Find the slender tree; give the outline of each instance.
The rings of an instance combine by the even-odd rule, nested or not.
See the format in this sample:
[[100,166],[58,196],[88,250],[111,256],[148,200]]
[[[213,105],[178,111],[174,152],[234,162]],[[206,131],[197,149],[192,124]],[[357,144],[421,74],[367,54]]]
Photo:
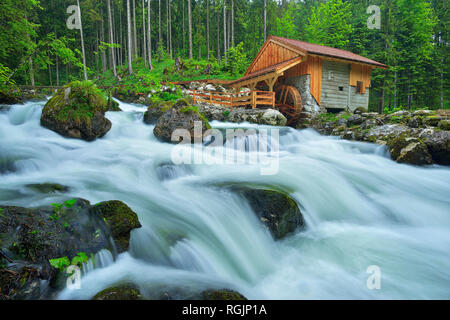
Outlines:
[[193,53],[192,34],[192,19],[191,4],[191,0],[188,0],[188,24],[189,42],[189,59],[192,59],[193,57]]
[[267,0],[264,0],[264,41],[266,41],[267,37]]
[[127,23],[128,43],[128,68],[130,76],[133,72],[132,63],[132,36],[131,17],[130,4],[130,0],[127,0]]
[[134,56],[138,57],[137,42],[137,36],[136,19],[136,11],[135,0],[133,0],[132,5],[133,3],[133,50]]
[[209,4],[210,0],[206,0],[206,34],[207,44],[206,42],[207,50],[207,58],[209,61],[210,57],[210,15]]
[[108,19],[109,23],[109,37],[110,49],[110,53],[113,71],[114,76],[116,77],[117,75],[116,64],[115,53],[115,49],[113,46],[114,40],[113,29],[113,25],[111,9],[111,5],[110,0],[107,0]]
[[147,45],[146,36],[147,38],[146,32],[146,28],[145,9],[145,5],[144,0],[142,0],[142,11],[143,29],[143,44],[144,62],[146,68],[147,66]]
[[147,28],[148,36],[147,42],[148,40],[148,66],[151,71],[153,69],[152,62],[152,56],[151,31],[151,2],[152,1],[148,0],[147,8],[148,18],[148,24]]
[[87,73],[86,60],[85,51],[84,40],[82,24],[81,15],[81,9],[80,5],[79,0],[77,0],[78,11],[79,15],[80,30],[81,42],[82,51],[83,67],[84,79],[87,80],[88,80]]
[[227,23],[226,6],[226,0],[224,0],[223,9],[223,30],[224,48],[224,55],[226,54],[227,50]]

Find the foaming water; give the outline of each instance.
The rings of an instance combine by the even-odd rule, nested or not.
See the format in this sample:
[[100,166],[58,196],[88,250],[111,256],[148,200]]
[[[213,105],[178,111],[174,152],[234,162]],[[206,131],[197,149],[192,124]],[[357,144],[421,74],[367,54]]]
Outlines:
[[[0,203],[30,207],[61,201],[69,197],[82,197],[94,203],[109,200],[122,200],[138,213],[143,228],[133,231],[129,252],[119,255],[115,261],[109,252],[103,251],[86,265],[80,290],[64,290],[59,299],[88,299],[103,289],[119,282],[132,282],[139,286],[144,296],[151,296],[158,288],[164,291],[196,291],[208,288],[228,288],[237,290],[251,299],[381,299],[450,298],[450,210],[450,169],[441,166],[419,167],[398,164],[390,160],[385,147],[321,136],[311,130],[300,131],[287,128],[280,130],[279,141],[268,140],[266,150],[279,149],[279,172],[275,175],[260,175],[260,165],[251,162],[240,165],[172,165],[171,160],[172,145],[159,142],[153,135],[153,127],[142,122],[144,107],[120,103],[123,112],[106,113],[113,125],[111,131],[103,138],[90,143],[63,137],[40,126],[39,120],[44,102],[33,102],[0,111]],[[299,202],[308,228],[275,243],[243,198],[217,186],[228,182],[263,184],[286,190]],[[41,195],[25,185],[45,182],[59,183],[70,187],[69,195]],[[381,268],[381,290],[369,290],[366,285],[368,275],[365,270],[373,264]],[[236,125],[213,122],[212,126],[222,129],[238,127],[260,130],[266,127],[247,124]],[[251,134],[242,140],[247,146],[256,143],[259,138]],[[226,141],[224,149],[238,141]]]

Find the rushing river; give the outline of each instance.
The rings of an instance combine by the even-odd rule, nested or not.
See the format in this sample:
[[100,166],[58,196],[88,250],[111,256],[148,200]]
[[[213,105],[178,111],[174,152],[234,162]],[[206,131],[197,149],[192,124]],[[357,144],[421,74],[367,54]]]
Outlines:
[[[349,299],[450,298],[450,168],[436,166],[420,168],[391,161],[384,147],[321,136],[310,130],[282,129],[279,141],[279,172],[275,175],[261,175],[258,164],[230,165],[191,165],[169,166],[173,145],[159,142],[152,133],[154,127],[143,124],[142,117],[146,108],[120,103],[124,112],[106,113],[113,125],[111,131],[103,138],[90,143],[63,137],[40,126],[39,121],[44,102],[31,102],[0,110],[0,204],[33,207],[76,197],[84,198],[94,203],[107,200],[122,200],[138,214],[143,227],[133,231],[129,252],[119,255],[114,262],[102,253],[102,268],[93,269],[83,276],[80,290],[65,290],[59,295],[59,299],[88,299],[101,290],[120,281],[134,282],[144,295],[150,295],[158,288],[165,290],[199,290],[207,288],[227,288],[236,290],[251,299]],[[275,242],[245,201],[237,195],[223,189],[210,186],[230,182],[246,182],[269,185],[286,190],[299,202],[308,229]],[[27,184],[53,182],[71,187],[69,195],[43,195],[26,188]],[[367,288],[367,267],[377,265],[381,273],[381,288],[372,290]],[[214,122],[212,126],[225,126]]]

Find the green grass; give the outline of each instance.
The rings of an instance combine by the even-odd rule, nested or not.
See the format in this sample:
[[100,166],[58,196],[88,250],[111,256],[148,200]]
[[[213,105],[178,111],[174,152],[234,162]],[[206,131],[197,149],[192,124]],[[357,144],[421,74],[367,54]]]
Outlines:
[[[231,80],[238,79],[241,75],[234,75],[227,72],[225,64],[219,64],[215,59],[207,60],[182,60],[183,68],[179,71],[176,70],[175,60],[166,58],[159,61],[156,56],[153,61],[153,70],[151,71],[145,66],[144,62],[141,58],[137,59],[133,62],[133,74],[129,75],[127,66],[118,66],[117,73],[121,81],[114,77],[113,72],[109,70],[101,74],[98,81],[96,81],[97,86],[104,87],[115,87],[124,94],[128,94],[132,93],[141,95],[145,95],[152,94],[152,99],[152,100],[171,101],[175,101],[182,96],[180,89],[173,92],[164,92],[154,97],[152,91],[159,91],[163,85],[172,88],[176,87],[170,82],[176,82],[208,79]],[[204,72],[208,65],[212,65],[211,66],[209,75]]]

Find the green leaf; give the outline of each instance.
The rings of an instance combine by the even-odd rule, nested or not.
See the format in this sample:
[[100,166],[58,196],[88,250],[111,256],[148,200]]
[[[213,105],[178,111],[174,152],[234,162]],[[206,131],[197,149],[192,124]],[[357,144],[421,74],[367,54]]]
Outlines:
[[70,208],[72,208],[76,202],[78,200],[74,199],[70,199],[72,200],[68,200],[64,202],[65,207]]
[[70,259],[69,261],[68,257],[61,257],[63,258],[51,259],[49,261],[50,265],[54,268],[59,270],[62,271],[68,267],[69,265],[70,267]]

